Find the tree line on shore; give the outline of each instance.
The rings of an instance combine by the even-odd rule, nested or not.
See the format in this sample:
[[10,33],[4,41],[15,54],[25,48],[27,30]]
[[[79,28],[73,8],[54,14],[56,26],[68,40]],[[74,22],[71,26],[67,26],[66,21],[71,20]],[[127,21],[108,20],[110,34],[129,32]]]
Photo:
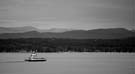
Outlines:
[[70,39],[54,38],[27,38],[11,39],[0,39],[0,52],[29,52],[37,50],[37,52],[135,52],[135,37],[129,37],[131,38],[117,39]]

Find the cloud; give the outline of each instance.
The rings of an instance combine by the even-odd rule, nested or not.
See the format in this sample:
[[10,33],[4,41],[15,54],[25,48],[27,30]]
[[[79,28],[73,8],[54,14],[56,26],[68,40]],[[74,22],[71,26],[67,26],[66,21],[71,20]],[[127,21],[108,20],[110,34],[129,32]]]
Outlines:
[[[14,24],[14,26],[18,26],[20,23],[22,26],[26,25],[39,24],[39,26],[37,26],[42,28],[44,25],[45,29],[47,27],[59,27],[64,26],[70,28],[74,27],[75,28],[84,28],[82,29],[91,28],[110,27],[127,27],[131,25],[133,21],[133,15],[131,7],[133,6],[132,1],[133,0],[0,0],[0,25],[6,24],[7,26],[11,24]],[[50,24],[51,26],[46,25],[46,24]],[[62,25],[57,25],[60,24]]]

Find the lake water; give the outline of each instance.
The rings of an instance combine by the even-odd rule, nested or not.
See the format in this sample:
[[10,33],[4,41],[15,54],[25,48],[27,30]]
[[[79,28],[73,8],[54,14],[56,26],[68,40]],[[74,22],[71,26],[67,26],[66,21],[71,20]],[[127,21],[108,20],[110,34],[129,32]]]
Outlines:
[[44,57],[48,60],[45,62],[24,62],[24,59],[28,57],[31,54],[29,53],[0,53],[0,74],[135,74],[135,53],[70,53],[66,52],[68,53],[38,53],[39,58],[40,57]]

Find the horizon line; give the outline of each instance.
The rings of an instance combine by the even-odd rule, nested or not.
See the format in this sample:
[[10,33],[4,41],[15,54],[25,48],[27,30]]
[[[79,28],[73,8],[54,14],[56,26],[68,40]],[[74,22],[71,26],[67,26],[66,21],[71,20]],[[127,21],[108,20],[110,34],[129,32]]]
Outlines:
[[53,28],[55,27],[43,29],[38,27],[32,26],[18,26],[14,27],[10,26],[0,26],[2,28],[19,28],[28,27],[32,27],[37,29],[44,30],[57,29],[61,29],[74,30],[88,30],[101,29],[118,29],[116,28],[122,29],[131,30],[135,30],[135,29],[131,28],[119,27],[114,27],[102,28],[97,28],[89,29],[77,28]]

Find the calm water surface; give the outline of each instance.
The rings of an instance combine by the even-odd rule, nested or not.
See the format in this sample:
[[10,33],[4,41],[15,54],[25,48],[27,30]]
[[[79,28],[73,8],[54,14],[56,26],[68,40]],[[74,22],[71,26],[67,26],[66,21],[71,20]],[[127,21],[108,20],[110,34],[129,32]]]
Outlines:
[[40,57],[44,57],[48,60],[45,62],[24,62],[24,59],[28,57],[31,54],[29,53],[0,53],[0,74],[135,74],[135,53],[38,53],[38,56]]

